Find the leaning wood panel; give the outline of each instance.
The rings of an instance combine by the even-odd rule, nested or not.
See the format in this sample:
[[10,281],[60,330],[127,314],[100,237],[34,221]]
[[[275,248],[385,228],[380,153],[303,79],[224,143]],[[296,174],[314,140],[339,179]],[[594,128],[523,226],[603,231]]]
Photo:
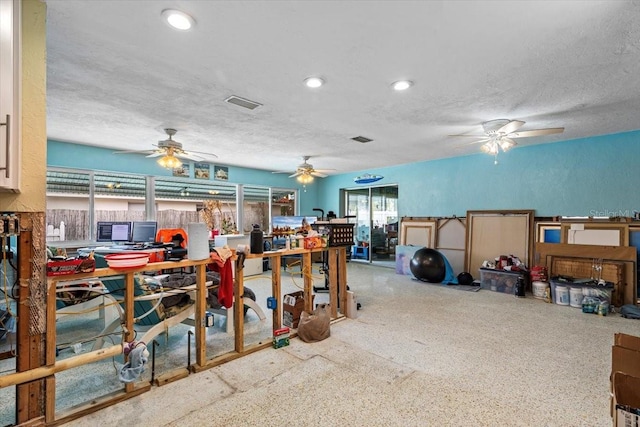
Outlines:
[[600,279],[614,283],[620,283],[624,281],[624,263],[613,261],[603,261],[601,264],[602,270],[597,272],[598,261],[590,259],[577,259],[562,257],[554,257],[552,261],[551,270],[556,275],[570,276],[574,278],[583,278]]
[[[536,264],[551,267],[551,262],[554,257],[564,257],[594,259],[601,259],[604,261],[621,261],[625,263],[625,281],[622,292],[623,298],[623,304],[637,304],[637,273],[636,269],[637,259],[637,251],[635,247],[623,246],[609,246],[566,244],[540,243],[535,244],[535,256]],[[553,274],[552,270],[549,274]]]
[[477,272],[481,266],[484,260],[493,260],[496,256],[505,255],[514,255],[518,257],[527,265],[532,265],[534,210],[515,210],[511,211],[467,211],[465,271]]

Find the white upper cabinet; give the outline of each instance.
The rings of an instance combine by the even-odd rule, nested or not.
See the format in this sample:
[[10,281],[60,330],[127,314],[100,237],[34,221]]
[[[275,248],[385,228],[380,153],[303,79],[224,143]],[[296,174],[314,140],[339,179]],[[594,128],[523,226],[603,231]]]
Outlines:
[[19,192],[21,166],[20,131],[20,83],[21,79],[20,68],[20,10],[21,6],[19,0],[0,0],[0,191]]

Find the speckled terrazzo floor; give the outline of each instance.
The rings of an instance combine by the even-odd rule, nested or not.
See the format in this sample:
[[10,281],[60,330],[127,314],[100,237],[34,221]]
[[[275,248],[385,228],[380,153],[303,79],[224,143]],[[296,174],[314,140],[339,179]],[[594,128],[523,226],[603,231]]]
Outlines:
[[120,425],[145,426],[338,426],[611,426],[609,411],[609,376],[613,335],[618,331],[640,336],[640,321],[624,319],[615,314],[605,317],[583,313],[575,308],[546,304],[530,297],[523,299],[488,291],[464,292],[414,281],[407,276],[399,276],[391,269],[348,263],[348,283],[363,306],[356,319],[346,319],[332,325],[330,339],[310,345],[295,338],[288,347],[261,351],[151,391],[64,425],[70,426]]

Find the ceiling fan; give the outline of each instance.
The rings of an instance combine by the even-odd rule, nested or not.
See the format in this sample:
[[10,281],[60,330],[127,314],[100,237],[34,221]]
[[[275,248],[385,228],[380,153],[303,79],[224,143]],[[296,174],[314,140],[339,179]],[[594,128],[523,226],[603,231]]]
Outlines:
[[449,136],[479,138],[475,143],[483,143],[481,148],[484,152],[494,155],[495,159],[493,163],[497,164],[497,156],[500,150],[505,152],[518,144],[514,139],[519,138],[539,136],[561,133],[564,131],[564,127],[556,128],[549,128],[518,131],[525,123],[525,121],[504,119],[497,119],[482,123],[482,125],[485,135],[481,136],[475,135],[451,135]]
[[202,154],[208,157],[213,157],[217,158],[216,154],[193,151],[188,151],[184,150],[181,143],[173,139],[178,130],[171,128],[165,128],[164,131],[168,135],[168,139],[159,141],[158,144],[152,144],[158,148],[151,150],[130,150],[113,152],[116,154],[139,153],[149,154],[145,157],[160,157],[157,162],[162,166],[168,168],[176,168],[182,165],[180,158],[197,161],[206,160],[206,157],[200,156]]
[[275,171],[272,173],[290,173],[289,177],[291,178],[296,177],[298,181],[303,184],[307,184],[313,181],[314,177],[318,177],[323,178],[328,176],[325,172],[331,171],[335,169],[315,169],[308,161],[312,156],[303,156],[303,162],[297,167],[296,171]]

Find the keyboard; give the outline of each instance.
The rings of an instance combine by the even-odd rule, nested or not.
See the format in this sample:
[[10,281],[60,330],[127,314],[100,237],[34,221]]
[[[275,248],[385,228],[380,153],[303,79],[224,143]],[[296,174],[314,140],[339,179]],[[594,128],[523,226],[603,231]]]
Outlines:
[[124,244],[120,245],[113,245],[108,248],[119,250],[129,250],[142,249],[143,247],[142,245],[132,244]]

